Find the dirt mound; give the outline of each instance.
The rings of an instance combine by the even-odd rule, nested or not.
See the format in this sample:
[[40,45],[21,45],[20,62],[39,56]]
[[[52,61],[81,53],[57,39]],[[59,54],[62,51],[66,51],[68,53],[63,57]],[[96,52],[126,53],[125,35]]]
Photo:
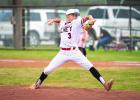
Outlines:
[[49,87],[41,87],[40,89],[34,90],[29,89],[26,87],[5,86],[1,86],[0,89],[0,100],[139,100],[140,98],[140,92],[136,92],[120,91],[115,91],[113,90],[109,92],[104,91],[106,90],[96,89],[83,89],[67,88]]

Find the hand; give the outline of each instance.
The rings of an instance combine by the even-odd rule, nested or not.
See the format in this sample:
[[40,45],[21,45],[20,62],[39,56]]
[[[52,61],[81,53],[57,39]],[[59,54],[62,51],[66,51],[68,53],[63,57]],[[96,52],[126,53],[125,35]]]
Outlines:
[[48,19],[48,25],[50,25],[54,22],[53,19]]

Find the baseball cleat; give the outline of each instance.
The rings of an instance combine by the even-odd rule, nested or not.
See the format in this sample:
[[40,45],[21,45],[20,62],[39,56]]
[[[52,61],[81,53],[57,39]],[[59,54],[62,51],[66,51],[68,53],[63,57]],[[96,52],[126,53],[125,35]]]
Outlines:
[[40,88],[40,85],[34,84],[28,88],[32,89],[36,89]]
[[36,81],[37,82],[28,88],[32,89],[36,89],[40,88],[41,82],[41,80],[39,79]]
[[104,88],[108,91],[110,91],[114,82],[115,81],[111,79],[111,80],[107,82],[104,84]]

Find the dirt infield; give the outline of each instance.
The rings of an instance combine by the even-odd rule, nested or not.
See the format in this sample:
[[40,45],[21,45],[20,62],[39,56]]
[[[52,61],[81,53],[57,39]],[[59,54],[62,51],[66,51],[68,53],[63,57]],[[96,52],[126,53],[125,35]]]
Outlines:
[[[140,100],[140,92],[121,91],[115,91],[113,90],[109,92],[104,91],[106,90],[96,89],[81,89],[71,88],[45,87],[41,87],[41,88],[36,90],[32,90],[26,87],[14,86],[0,86],[0,100]],[[47,60],[27,60],[9,59],[0,59],[0,68],[5,67],[43,67],[47,65],[51,61]],[[93,62],[94,65],[98,67],[127,67],[140,68],[140,62],[121,62],[116,61],[112,62]],[[64,63],[63,67],[74,67],[78,66],[78,65],[72,62],[69,62],[65,64]]]
[[[0,67],[43,67],[48,65],[50,61],[51,60],[31,60],[27,59],[29,60],[25,59],[27,60],[23,59],[0,59]],[[96,61],[91,63],[93,63],[93,65],[95,65],[97,67],[127,67],[140,68],[140,62],[130,62],[126,61],[128,62],[124,61],[99,61],[101,62]],[[80,66],[72,62],[68,62],[64,64],[63,63],[62,67],[78,67]]]
[[136,92],[118,91],[114,91],[106,92],[105,90],[93,89],[82,89],[68,88],[44,87],[41,88],[36,90],[31,90],[26,87],[0,87],[0,100],[139,100],[140,98],[140,92]]

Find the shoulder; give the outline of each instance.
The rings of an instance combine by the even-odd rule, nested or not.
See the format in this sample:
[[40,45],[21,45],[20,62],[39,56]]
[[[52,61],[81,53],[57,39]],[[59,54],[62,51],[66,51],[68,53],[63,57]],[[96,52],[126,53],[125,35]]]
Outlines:
[[74,20],[71,22],[77,25],[81,25],[82,23],[81,24],[82,20],[82,17],[79,16]]

